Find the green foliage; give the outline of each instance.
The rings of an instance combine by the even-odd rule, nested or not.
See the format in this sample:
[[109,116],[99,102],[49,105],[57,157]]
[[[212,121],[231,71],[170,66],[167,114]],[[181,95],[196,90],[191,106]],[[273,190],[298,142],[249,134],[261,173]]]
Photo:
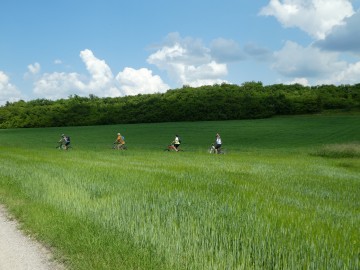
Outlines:
[[0,108],[0,128],[75,126],[99,125],[127,123],[149,123],[191,121],[206,121],[267,118],[276,115],[311,114],[330,109],[345,110],[360,109],[360,84],[335,86],[331,85],[325,85],[313,87],[305,87],[299,84],[291,85],[280,84],[267,86],[263,86],[261,82],[248,82],[241,85],[224,84],[194,88],[187,86],[180,89],[169,90],[165,93],[161,93],[113,98],[99,98],[93,95],[82,97],[75,95],[68,98],[55,101],[40,99],[27,102],[23,101],[8,103]]

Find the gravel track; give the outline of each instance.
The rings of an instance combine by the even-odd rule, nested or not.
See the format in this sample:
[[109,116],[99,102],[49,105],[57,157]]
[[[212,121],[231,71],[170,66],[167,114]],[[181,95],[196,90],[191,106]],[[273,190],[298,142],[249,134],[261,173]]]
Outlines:
[[26,235],[18,229],[18,223],[14,220],[10,219],[4,207],[0,205],[0,270],[65,270],[65,267],[52,260],[52,256],[48,249],[38,243]]

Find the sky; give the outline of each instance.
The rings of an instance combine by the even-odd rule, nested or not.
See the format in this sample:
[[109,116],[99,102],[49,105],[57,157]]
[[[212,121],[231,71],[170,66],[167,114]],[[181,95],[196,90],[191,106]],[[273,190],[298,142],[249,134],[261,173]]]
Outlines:
[[71,95],[109,97],[165,92],[169,89],[181,88],[185,85],[193,87],[225,83],[241,85],[246,82],[259,81],[266,85],[299,83],[306,86],[328,84],[360,84],[360,0],[171,0],[0,0],[0,104],[22,100],[67,98]]

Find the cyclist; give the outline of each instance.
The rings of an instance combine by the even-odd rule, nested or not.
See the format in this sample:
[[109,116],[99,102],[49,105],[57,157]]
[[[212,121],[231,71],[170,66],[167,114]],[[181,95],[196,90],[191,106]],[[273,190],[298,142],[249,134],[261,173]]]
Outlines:
[[60,144],[60,147],[63,146],[63,149],[67,150],[69,148],[70,144],[70,137],[64,134],[62,134],[60,139],[58,143]]
[[214,146],[215,144],[215,152],[216,154],[220,153],[222,144],[222,141],[220,136],[218,132],[216,135]]
[[124,149],[125,145],[125,141],[123,136],[119,133],[117,133],[117,137],[115,142],[113,143],[116,145],[116,149],[121,150],[119,149]]
[[169,150],[173,149],[174,150],[177,152],[179,151],[179,147],[181,143],[180,137],[177,135],[176,134],[174,140],[169,147]]

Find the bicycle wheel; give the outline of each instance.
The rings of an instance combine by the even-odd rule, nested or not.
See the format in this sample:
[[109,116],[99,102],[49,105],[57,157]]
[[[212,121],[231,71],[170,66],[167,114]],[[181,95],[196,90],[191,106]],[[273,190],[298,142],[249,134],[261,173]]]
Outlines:
[[61,147],[61,149],[66,150],[67,150],[67,148],[65,144],[62,144]]

